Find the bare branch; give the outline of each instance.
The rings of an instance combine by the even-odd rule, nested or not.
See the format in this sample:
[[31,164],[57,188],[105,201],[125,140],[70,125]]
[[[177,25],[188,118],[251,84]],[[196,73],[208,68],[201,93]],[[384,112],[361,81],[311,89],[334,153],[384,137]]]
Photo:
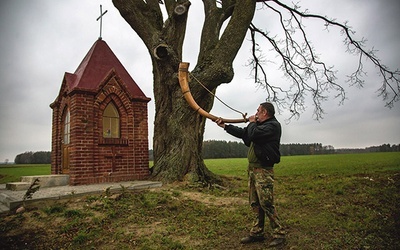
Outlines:
[[[258,28],[253,23],[249,28],[251,34],[252,52],[252,56],[249,62],[254,74],[255,82],[266,89],[268,94],[268,98],[276,102],[282,108],[289,108],[292,114],[289,120],[293,117],[298,117],[305,108],[305,97],[310,93],[313,101],[315,119],[319,120],[323,115],[322,102],[327,99],[326,94],[333,90],[336,93],[334,97],[339,99],[339,104],[343,103],[346,97],[344,88],[336,82],[337,78],[336,76],[337,72],[323,62],[319,60],[311,41],[308,37],[302,23],[302,19],[309,18],[323,20],[327,30],[330,26],[341,28],[341,33],[345,36],[344,43],[346,46],[346,52],[359,56],[357,69],[347,77],[351,86],[356,86],[361,87],[365,84],[363,78],[366,74],[363,63],[365,58],[372,62],[378,70],[378,74],[382,77],[382,85],[378,90],[378,95],[382,97],[386,102],[386,106],[393,107],[393,104],[400,99],[400,70],[392,71],[382,64],[380,60],[376,57],[374,49],[368,50],[365,49],[365,39],[358,41],[353,38],[354,31],[345,23],[340,23],[326,17],[307,13],[306,11],[302,12],[299,6],[295,4],[291,8],[277,0],[269,0],[262,3],[265,8],[272,11],[278,15],[284,36],[282,39],[272,37],[266,32]],[[281,60],[281,64],[280,68],[284,71],[284,75],[291,80],[292,84],[288,89],[283,89],[268,82],[265,66],[264,56],[257,41],[256,43],[257,36],[260,36],[268,42]],[[283,16],[284,12],[290,16],[286,20]],[[273,7],[270,3],[274,3],[278,6]],[[300,38],[293,36],[300,34]]]

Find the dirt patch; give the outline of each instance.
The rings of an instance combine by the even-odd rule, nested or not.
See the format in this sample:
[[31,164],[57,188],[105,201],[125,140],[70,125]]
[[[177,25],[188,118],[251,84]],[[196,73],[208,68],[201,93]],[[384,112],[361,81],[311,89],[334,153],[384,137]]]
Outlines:
[[182,191],[182,195],[184,198],[201,202],[207,205],[223,207],[228,207],[247,204],[247,200],[243,198],[235,197],[219,197],[207,194],[195,192]]

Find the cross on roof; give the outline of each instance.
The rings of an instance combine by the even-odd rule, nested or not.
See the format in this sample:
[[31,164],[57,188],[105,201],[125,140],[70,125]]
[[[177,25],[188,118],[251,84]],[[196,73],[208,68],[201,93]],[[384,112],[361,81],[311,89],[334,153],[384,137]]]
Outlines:
[[100,5],[100,15],[96,20],[97,22],[100,18],[100,34],[99,38],[101,41],[102,37],[102,20],[103,14],[104,16],[107,12],[107,10],[104,12],[102,12],[102,5]]

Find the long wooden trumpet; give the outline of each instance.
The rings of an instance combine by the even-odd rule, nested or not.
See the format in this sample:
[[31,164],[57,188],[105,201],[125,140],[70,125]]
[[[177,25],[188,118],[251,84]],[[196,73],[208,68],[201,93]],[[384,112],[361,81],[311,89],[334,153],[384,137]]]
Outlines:
[[196,102],[191,94],[188,82],[189,82],[188,73],[189,63],[187,62],[181,62],[179,66],[179,75],[178,73],[180,87],[183,95],[185,99],[191,108],[196,111],[202,116],[212,120],[213,121],[220,119],[225,123],[240,123],[247,122],[248,120],[245,116],[241,119],[227,119],[220,117],[218,117],[209,113],[200,107]]

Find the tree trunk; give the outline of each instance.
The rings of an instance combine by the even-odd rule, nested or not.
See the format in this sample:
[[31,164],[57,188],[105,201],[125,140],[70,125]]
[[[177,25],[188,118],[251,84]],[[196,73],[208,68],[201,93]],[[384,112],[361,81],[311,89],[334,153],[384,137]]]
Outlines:
[[[152,175],[157,179],[169,182],[178,181],[182,181],[188,178],[190,181],[211,182],[216,178],[205,166],[201,155],[202,151],[202,145],[205,123],[205,118],[200,116],[190,108],[182,96],[181,90],[179,86],[178,78],[176,74],[179,64],[167,61],[165,64],[155,61],[153,66],[158,73],[155,77],[154,87],[154,91],[156,111],[154,126],[153,150],[154,154],[154,165]],[[205,95],[203,104],[211,103],[213,99]]]
[[[184,1],[164,0],[165,5],[169,18],[163,23],[158,0],[133,0],[129,1],[119,0],[112,1],[121,14],[145,43],[151,56],[153,65],[155,114],[153,146],[154,158],[153,177],[164,182],[170,182],[187,180],[197,182],[213,183],[219,181],[218,177],[207,169],[202,158],[202,147],[205,124],[205,119],[191,109],[184,99],[179,85],[177,72],[182,58],[182,48],[186,27],[187,16],[190,2]],[[203,27],[201,47],[197,66],[193,69],[192,74],[204,84],[209,90],[214,91],[222,83],[230,82],[233,77],[232,63],[244,39],[248,27],[254,14],[255,6],[255,0],[224,0],[221,7],[217,7],[216,1],[203,1],[205,10],[205,22]],[[215,98],[199,85],[192,82],[190,86],[192,95],[203,109],[207,111],[211,110]],[[230,21],[220,37],[220,30],[224,21],[231,17]]]

